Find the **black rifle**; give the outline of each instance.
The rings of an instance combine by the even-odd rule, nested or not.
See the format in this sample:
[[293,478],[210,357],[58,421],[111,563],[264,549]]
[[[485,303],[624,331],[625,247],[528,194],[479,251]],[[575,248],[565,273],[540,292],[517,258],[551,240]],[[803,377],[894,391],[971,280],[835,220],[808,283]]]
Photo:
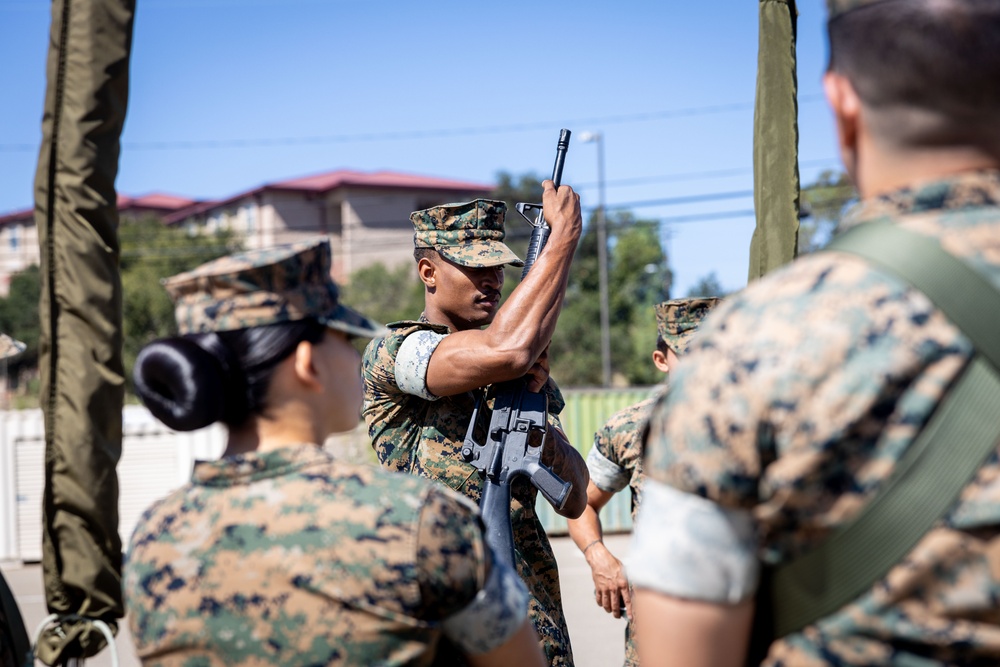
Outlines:
[[[483,489],[480,506],[485,526],[487,541],[500,561],[514,567],[514,545],[510,517],[511,483],[516,476],[524,475],[558,509],[563,509],[573,485],[564,481],[539,461],[546,437],[548,399],[544,393],[532,392],[527,389],[527,379],[521,378],[493,385],[477,399],[461,452],[466,461],[474,465],[483,477]],[[523,280],[546,244],[550,231],[545,221],[541,204],[517,203],[516,209],[533,227],[522,275]],[[571,132],[564,128],[560,133],[552,179],[558,189]],[[488,429],[484,428],[487,413],[489,417]],[[487,407],[492,400],[492,411]]]

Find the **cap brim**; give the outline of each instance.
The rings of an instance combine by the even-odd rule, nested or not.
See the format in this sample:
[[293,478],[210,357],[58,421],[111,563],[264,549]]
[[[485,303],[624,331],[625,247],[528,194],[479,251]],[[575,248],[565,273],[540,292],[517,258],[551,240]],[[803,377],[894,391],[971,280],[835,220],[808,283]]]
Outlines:
[[490,240],[480,240],[457,246],[440,246],[436,248],[439,253],[451,261],[470,268],[482,268],[509,265],[520,267],[524,266],[524,262],[503,242]]
[[339,304],[334,312],[319,320],[324,324],[329,327],[355,337],[369,338],[382,337],[388,332],[383,326],[368,318],[352,308]]

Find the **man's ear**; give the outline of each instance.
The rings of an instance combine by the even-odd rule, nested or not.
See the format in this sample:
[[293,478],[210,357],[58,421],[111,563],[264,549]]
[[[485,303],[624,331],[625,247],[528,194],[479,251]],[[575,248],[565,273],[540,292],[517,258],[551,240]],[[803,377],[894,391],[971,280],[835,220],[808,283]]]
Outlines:
[[428,289],[432,289],[436,287],[437,267],[429,258],[424,257],[419,259],[417,265],[418,275],[420,279]]
[[313,358],[314,348],[313,344],[307,341],[302,341],[297,346],[294,353],[294,366],[295,376],[298,381],[309,390],[318,391],[324,390],[320,381],[319,381],[317,369]]
[[823,86],[826,98],[834,114],[839,148],[842,160],[850,178],[856,183],[857,155],[861,114],[861,100],[853,86],[848,79],[841,74],[832,71],[824,74],[823,79]]
[[664,353],[659,350],[654,350],[652,354],[653,362],[657,369],[665,373],[669,371],[669,365],[667,357]]

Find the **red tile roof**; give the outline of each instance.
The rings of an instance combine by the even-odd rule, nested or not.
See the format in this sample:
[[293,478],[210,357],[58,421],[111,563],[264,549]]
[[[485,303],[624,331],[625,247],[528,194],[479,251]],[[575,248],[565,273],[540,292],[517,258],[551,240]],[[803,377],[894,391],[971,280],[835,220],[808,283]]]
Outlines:
[[423,176],[383,170],[369,173],[342,169],[304,177],[268,183],[223,199],[199,202],[189,207],[170,214],[163,219],[166,224],[173,224],[240,200],[268,191],[323,193],[342,187],[360,187],[394,189],[414,189],[459,191],[474,194],[486,194],[493,190],[493,185],[467,181]]
[[[176,211],[195,204],[196,200],[163,193],[152,193],[136,197],[132,197],[118,193],[117,198],[117,207],[120,212],[130,212],[153,211],[161,212]],[[0,215],[0,226],[16,222],[30,221],[34,213],[33,207]]]

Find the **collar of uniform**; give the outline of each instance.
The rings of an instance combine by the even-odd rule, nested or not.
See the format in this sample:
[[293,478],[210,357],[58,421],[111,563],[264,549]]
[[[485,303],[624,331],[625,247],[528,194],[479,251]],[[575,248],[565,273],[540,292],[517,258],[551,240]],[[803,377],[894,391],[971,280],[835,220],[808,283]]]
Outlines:
[[949,178],[918,184],[861,201],[846,213],[838,228],[842,231],[861,223],[883,218],[894,218],[904,215],[917,214],[926,212],[1000,206],[1000,170],[981,170],[962,173]]
[[317,462],[328,462],[331,455],[315,444],[304,443],[291,445],[265,452],[252,452],[226,457],[213,461],[196,461],[192,476],[192,484],[208,486],[230,486],[284,475]]

